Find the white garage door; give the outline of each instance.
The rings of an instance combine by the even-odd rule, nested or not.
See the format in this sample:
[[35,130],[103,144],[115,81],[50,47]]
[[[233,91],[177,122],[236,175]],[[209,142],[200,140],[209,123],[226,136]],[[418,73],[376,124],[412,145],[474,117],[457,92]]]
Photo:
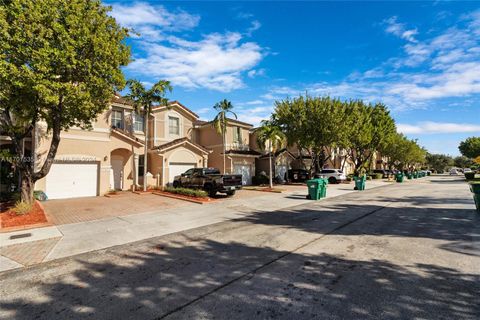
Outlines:
[[46,189],[45,191],[49,199],[54,199],[71,198],[93,196],[97,196],[98,172],[98,163],[86,163],[64,164],[56,163],[52,165],[46,179]]
[[179,175],[183,173],[189,169],[196,167],[196,163],[174,163],[170,162],[169,165],[169,183],[171,183],[174,181],[174,177]]
[[245,185],[251,185],[252,183],[252,176],[251,174],[252,170],[252,166],[250,165],[244,165],[236,164],[238,165],[234,165],[234,174],[242,174],[242,184]]

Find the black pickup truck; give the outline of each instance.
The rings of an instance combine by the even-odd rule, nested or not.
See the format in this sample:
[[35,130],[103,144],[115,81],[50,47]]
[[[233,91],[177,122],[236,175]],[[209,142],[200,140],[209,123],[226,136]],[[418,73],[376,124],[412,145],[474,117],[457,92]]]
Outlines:
[[213,198],[217,192],[221,193],[225,193],[230,196],[234,195],[236,190],[241,189],[242,185],[242,175],[222,175],[218,169],[214,168],[192,168],[183,173],[179,176],[174,177],[173,186],[177,188],[180,187],[202,189],[208,192],[209,196]]

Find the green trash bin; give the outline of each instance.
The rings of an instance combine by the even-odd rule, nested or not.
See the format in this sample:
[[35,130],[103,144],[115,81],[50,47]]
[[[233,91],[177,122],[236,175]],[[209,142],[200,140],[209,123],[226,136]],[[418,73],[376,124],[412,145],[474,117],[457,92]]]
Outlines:
[[355,183],[355,189],[358,190],[365,190],[366,179],[366,175],[364,175],[360,177],[354,177]]
[[328,179],[318,178],[306,181],[308,190],[308,198],[314,200],[318,200],[322,198],[326,197],[326,190],[328,182]]
[[413,178],[416,179],[418,178],[418,173],[419,172],[415,171],[413,173]]
[[413,174],[410,172],[409,172],[405,175],[407,175],[407,179],[411,180],[412,178],[413,180]]
[[326,196],[326,192],[328,183],[328,179],[325,178],[321,178],[316,180],[320,180],[320,198],[325,198]]
[[470,189],[473,194],[474,201],[476,206],[477,213],[480,213],[480,183],[470,183]]
[[403,173],[400,172],[396,174],[396,182],[401,183],[404,181],[404,177]]

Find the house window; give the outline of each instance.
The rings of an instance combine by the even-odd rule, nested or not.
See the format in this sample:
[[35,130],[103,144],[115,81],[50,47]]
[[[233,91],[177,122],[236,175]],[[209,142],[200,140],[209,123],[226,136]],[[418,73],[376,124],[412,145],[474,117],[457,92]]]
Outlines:
[[134,124],[133,122],[134,131],[144,131],[144,118],[142,115],[135,113],[134,114]]
[[241,144],[242,142],[241,128],[239,127],[234,127],[233,136],[234,143],[236,143]]
[[121,110],[117,110],[113,109],[111,115],[111,123],[112,127],[115,127],[120,129],[124,129],[124,118],[123,113]]
[[175,117],[169,117],[169,133],[175,135],[179,135],[179,118]]
[[139,177],[143,177],[144,173],[144,164],[145,160],[144,155],[139,155],[138,162],[138,175]]

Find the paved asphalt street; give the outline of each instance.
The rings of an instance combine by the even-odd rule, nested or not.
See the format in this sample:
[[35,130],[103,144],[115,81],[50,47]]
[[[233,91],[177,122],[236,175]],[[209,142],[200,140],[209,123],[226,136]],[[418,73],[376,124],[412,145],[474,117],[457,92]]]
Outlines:
[[480,215],[476,214],[467,184],[458,177],[434,176],[420,180],[373,189],[271,212],[256,212],[254,202],[248,209],[252,215],[187,231],[57,260],[27,268],[0,273],[0,319],[319,319],[480,319]]

